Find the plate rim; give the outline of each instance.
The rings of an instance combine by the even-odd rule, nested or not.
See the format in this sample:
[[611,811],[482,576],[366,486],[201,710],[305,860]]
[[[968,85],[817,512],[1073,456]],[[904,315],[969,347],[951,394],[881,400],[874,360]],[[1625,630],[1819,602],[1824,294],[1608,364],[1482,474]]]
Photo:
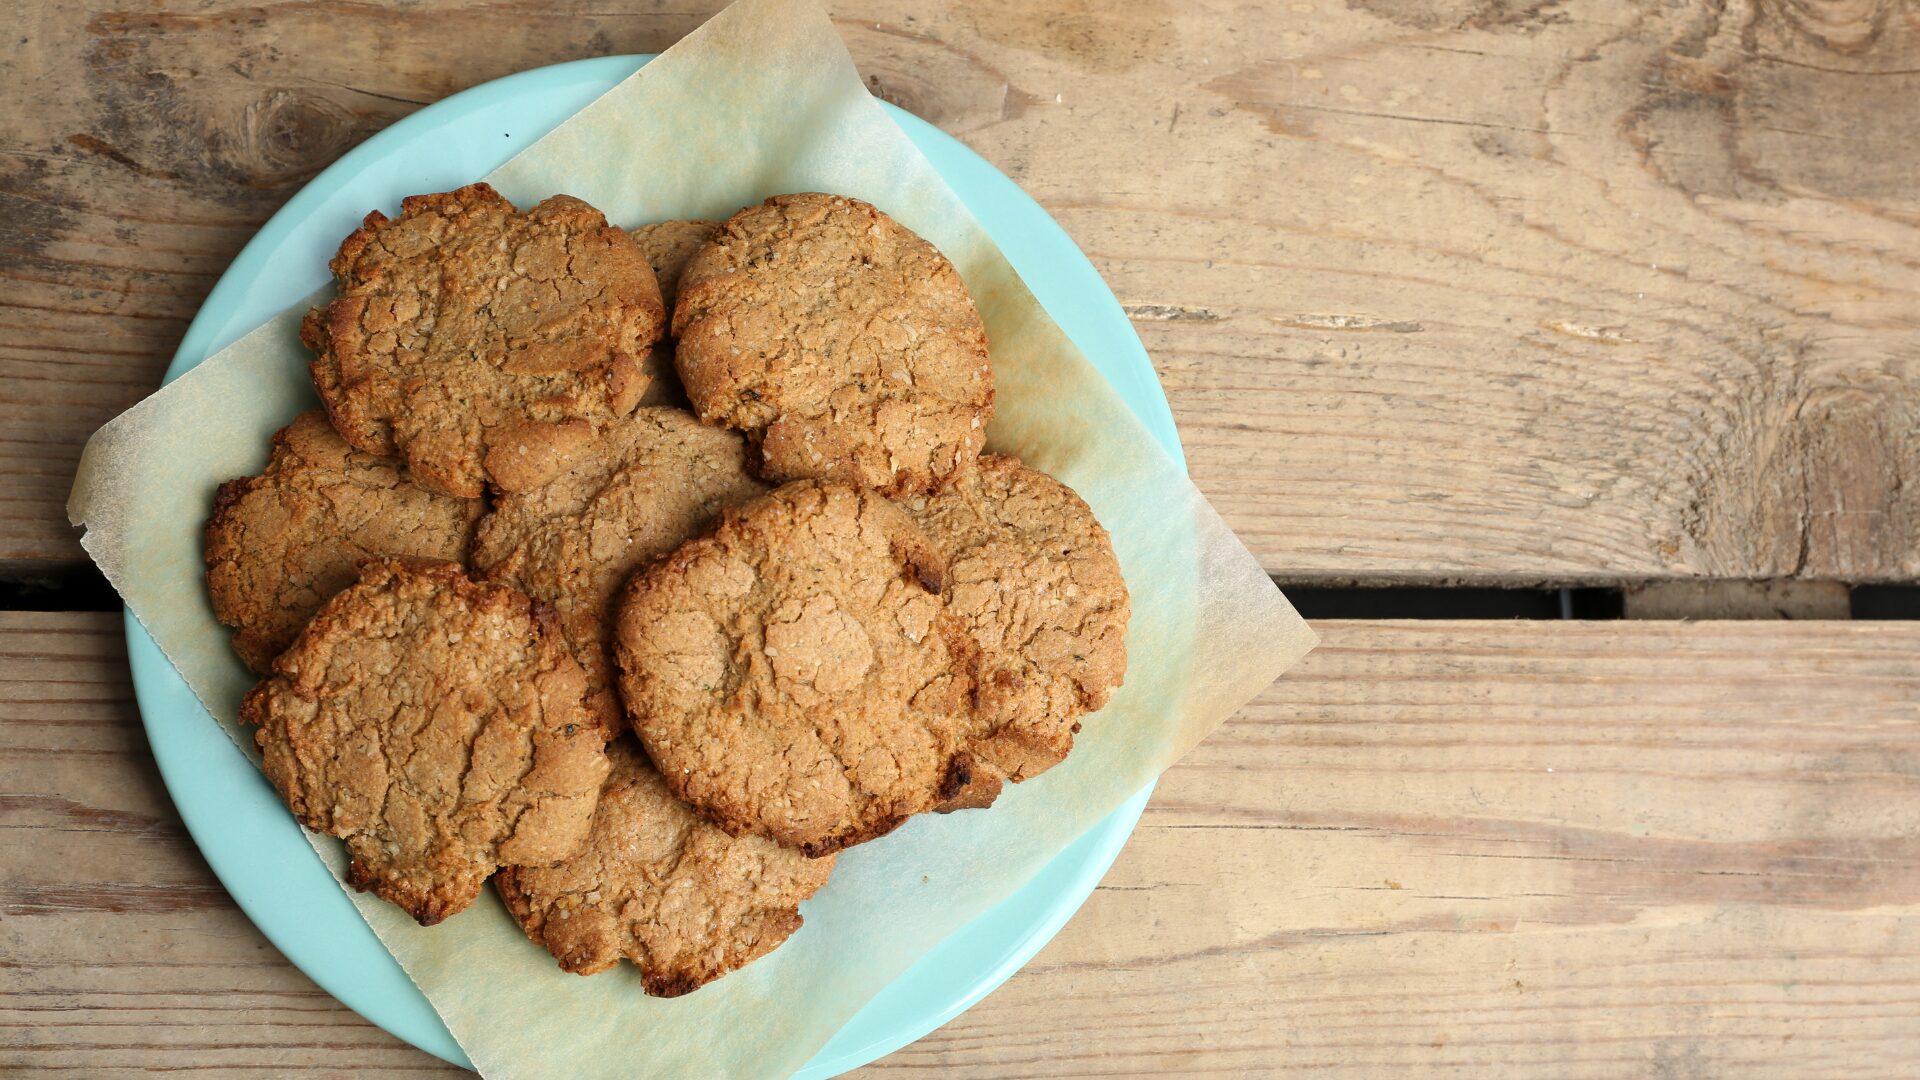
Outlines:
[[[606,81],[607,90],[654,57],[651,53],[578,59],[519,71],[470,87],[424,107],[374,133],[313,176],[258,229],[223,272],[189,324],[163,378],[163,385],[210,356],[212,338],[238,305],[243,276],[280,247],[303,220],[343,182],[340,177],[464,116],[542,81],[575,78]],[[218,853],[224,844],[203,836],[209,814],[189,813],[180,791],[190,780],[162,744],[172,735],[160,730],[168,703],[159,701],[168,679],[185,684],[128,608],[123,610],[136,703],[168,795],[199,852],[242,912],[290,963],[336,1000],[402,1041],[457,1065],[472,1067],[428,1000],[382,944],[380,949],[425,1010],[424,1016],[393,1017],[395,1003],[370,1000],[376,992],[310,954],[298,931],[241,899],[253,890],[230,881],[256,869]],[[857,1026],[857,1013],[799,1073],[824,1078],[875,1060],[930,1033],[984,998],[1028,962],[1079,911],[1130,838],[1153,787],[1150,783],[1053,859],[1023,890],[1054,870],[1073,849],[1090,840],[1099,840],[1080,860],[1076,872],[995,966],[947,1005],[896,1025],[897,1031],[822,1062],[834,1040]],[[1123,327],[1137,361],[1126,369],[1145,376],[1130,387],[1115,386],[1150,431],[1184,466],[1184,457],[1163,388],[1122,307],[1076,243],[1023,189],[960,141],[890,103],[882,102],[888,113],[925,152],[937,147],[949,166],[959,165],[1031,218],[1049,243],[1064,243],[1086,272],[1075,287],[1088,293],[1102,320]],[[1018,891],[946,939],[949,943],[1019,900]],[[249,760],[216,728],[217,740],[242,768],[259,777]],[[371,938],[372,934],[355,910],[352,917]],[[887,986],[896,987],[913,972],[909,969]],[[317,858],[313,868],[327,874]]]

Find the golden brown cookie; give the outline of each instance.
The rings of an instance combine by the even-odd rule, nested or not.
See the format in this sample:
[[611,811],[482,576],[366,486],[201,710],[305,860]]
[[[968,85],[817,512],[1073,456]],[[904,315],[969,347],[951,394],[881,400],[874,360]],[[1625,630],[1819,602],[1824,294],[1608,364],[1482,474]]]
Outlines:
[[760,453],[761,475],[776,481],[825,476],[895,493],[936,490],[978,456],[994,401],[985,329],[959,273],[938,250],[867,203],[827,194],[777,196],[735,215],[697,252],[682,274],[673,317],[677,366],[690,399],[701,419],[745,431]]
[[[665,308],[670,314],[674,301],[677,281],[686,263],[718,226],[719,222],[700,220],[674,220],[642,226],[631,233],[654,271]],[[687,401],[674,365],[674,345],[670,337],[663,337],[650,352],[647,364],[647,374],[651,380],[642,399],[642,405],[670,405],[685,408]]]
[[692,258],[722,225],[716,221],[692,219],[688,220],[673,220],[646,225],[634,230],[632,234],[655,274],[666,309],[671,313],[677,293],[677,285],[683,271]]
[[603,748],[607,736],[582,708],[584,678],[547,613],[523,595],[502,586],[471,582],[454,564],[392,559],[365,563],[359,583],[327,601],[294,646],[274,661],[275,674],[247,693],[240,721],[254,726],[266,774],[303,826],[344,839],[351,859],[347,881],[401,906],[426,926],[467,908],[498,865],[546,865],[574,854],[585,839],[608,764]]
[[678,409],[646,408],[605,429],[579,464],[539,489],[497,496],[492,513],[481,522],[473,547],[473,566],[490,580],[514,587],[554,607],[562,629],[587,675],[589,710],[611,731],[624,726],[613,682],[607,630],[613,598],[632,572],[710,526],[722,508],[750,501],[769,489],[746,472],[744,443],[737,433],[703,426],[691,415]]
[[970,806],[989,801],[992,771],[1016,782],[1038,775],[1067,757],[1082,715],[1100,708],[1125,676],[1129,597],[1109,536],[1083,500],[1067,486],[1009,456],[988,454],[939,496],[910,500],[906,506],[948,563],[945,592],[949,610],[964,621],[982,652],[979,696],[981,732],[971,749],[984,766],[977,774]]
[[623,956],[638,966],[646,993],[666,998],[685,994],[772,951],[803,924],[797,906],[826,884],[834,858],[812,859],[760,836],[732,837],[675,797],[629,735],[617,740],[606,750],[613,764],[584,847],[573,857],[547,868],[504,868],[494,881],[508,909],[534,942],[548,949],[566,971],[587,975],[613,968]]
[[509,492],[535,486],[563,470],[591,439],[594,427],[630,414],[646,388],[645,361],[664,328],[664,310],[653,273],[632,237],[579,199],[555,195],[524,214],[484,183],[451,192],[407,198],[397,220],[372,212],[330,263],[339,291],[330,305],[309,312],[301,337],[316,352],[311,374],[336,428],[357,449],[403,456],[416,484],[467,498],[481,495],[485,481]]
[[968,741],[978,649],[939,599],[943,562],[905,512],[876,493],[837,482],[794,482],[743,508],[726,512],[713,535],[689,542],[631,582],[618,605],[615,634],[625,705],[648,751],[675,793],[730,831],[758,833],[818,856],[879,836],[965,787],[973,773]]
[[249,667],[264,674],[324,601],[354,582],[359,561],[378,555],[414,556],[463,562],[474,526],[486,507],[481,499],[462,499],[429,492],[407,481],[397,461],[354,450],[334,431],[322,411],[306,411],[274,435],[270,460],[262,474],[221,484],[203,537],[209,592],[217,618],[235,629],[232,646]]

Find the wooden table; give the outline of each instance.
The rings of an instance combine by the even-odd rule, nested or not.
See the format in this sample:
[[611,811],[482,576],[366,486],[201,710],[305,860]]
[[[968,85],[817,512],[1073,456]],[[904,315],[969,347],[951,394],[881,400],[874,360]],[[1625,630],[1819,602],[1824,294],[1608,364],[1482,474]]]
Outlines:
[[[1170,395],[1197,481],[1283,584],[1633,584],[1640,612],[1697,613],[1700,589],[1738,606],[1845,614],[1844,585],[1920,578],[1920,11],[1894,0],[1738,4],[1364,0],[1288,3],[835,3],[838,23],[876,91],[955,133],[1020,182],[1083,244],[1135,319]],[[937,1075],[1099,1074],[1908,1077],[1920,1059],[1920,626],[1892,622],[1328,622],[1323,648],[1166,775],[1133,841],[1085,909],[1027,969],[961,1019],[871,1069]],[[666,48],[718,4],[123,0],[31,0],[8,22],[0,161],[0,566],[13,608],[61,603],[82,562],[61,507],[84,436],[151,389],[188,319],[242,242],[304,180],[369,133],[456,89],[540,63]],[[0,637],[0,1072],[104,1076],[159,1068],[226,1076],[446,1072],[338,1005],[287,964],[226,898],[184,834],[155,775],[132,705],[115,614],[5,610]]]

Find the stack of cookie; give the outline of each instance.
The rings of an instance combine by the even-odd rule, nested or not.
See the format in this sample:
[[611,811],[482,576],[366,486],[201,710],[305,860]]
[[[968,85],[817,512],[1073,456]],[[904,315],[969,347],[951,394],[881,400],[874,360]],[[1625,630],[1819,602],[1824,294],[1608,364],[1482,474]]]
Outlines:
[[631,959],[651,995],[681,995],[772,950],[801,924],[797,905],[826,884],[836,851],[882,835],[916,813],[979,807],[1065,758],[1083,715],[1100,707],[1124,674],[1128,597],[1106,532],[1072,490],[1010,457],[982,453],[994,392],[985,330],[959,275],[936,249],[865,202],[815,193],[775,197],[724,222],[668,222],[625,233],[581,201],[558,195],[523,213],[484,185],[406,200],[398,219],[372,213],[331,262],[339,295],[303,325],[325,411],[304,414],[276,436],[266,471],[220,488],[205,542],[211,597],[243,660],[265,677],[243,703],[270,779],[305,826],[346,840],[352,884],[393,901],[428,926],[471,905],[490,876],[514,918],[570,972],[594,973]]

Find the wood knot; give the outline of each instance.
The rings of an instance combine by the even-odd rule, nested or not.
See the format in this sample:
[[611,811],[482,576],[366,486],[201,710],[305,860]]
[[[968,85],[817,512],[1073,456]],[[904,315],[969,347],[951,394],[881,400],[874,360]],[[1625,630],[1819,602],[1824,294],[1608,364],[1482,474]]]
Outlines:
[[1656,71],[1660,79],[1670,90],[1684,94],[1716,99],[1732,97],[1736,87],[1733,78],[1723,67],[1712,61],[1685,55],[1675,51],[1669,51]]
[[223,144],[225,162],[242,184],[258,188],[275,188],[307,178],[340,156],[357,138],[355,116],[342,106],[326,98],[278,89],[246,105],[237,132]]
[[1902,18],[1897,0],[1829,0],[1810,3],[1774,3],[1761,5],[1755,10],[1758,21],[1777,21],[1788,34],[1819,49],[1842,56],[1863,54],[1872,51],[1887,33],[1890,21]]

